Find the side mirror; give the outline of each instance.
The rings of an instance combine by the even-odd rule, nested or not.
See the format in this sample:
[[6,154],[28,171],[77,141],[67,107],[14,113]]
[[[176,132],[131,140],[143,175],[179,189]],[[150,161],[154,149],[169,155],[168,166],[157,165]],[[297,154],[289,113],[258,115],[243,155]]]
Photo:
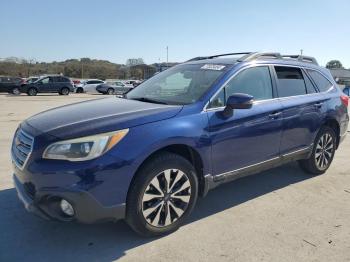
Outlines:
[[246,94],[240,93],[236,93],[232,95],[227,99],[226,106],[223,112],[224,116],[226,116],[227,117],[232,115],[233,111],[233,109],[249,109],[252,107],[253,103],[253,96]]

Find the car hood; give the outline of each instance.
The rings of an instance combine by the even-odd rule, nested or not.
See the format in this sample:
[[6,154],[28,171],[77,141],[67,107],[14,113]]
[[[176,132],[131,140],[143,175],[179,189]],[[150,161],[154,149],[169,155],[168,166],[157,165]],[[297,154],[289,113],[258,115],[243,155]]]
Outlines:
[[26,120],[25,123],[35,129],[37,134],[47,133],[58,138],[65,139],[76,137],[80,137],[93,134],[113,131],[153,122],[159,121],[173,117],[180,112],[183,106],[164,105],[117,98],[113,97],[111,98],[97,99],[73,104],[60,107],[43,112],[33,116]]

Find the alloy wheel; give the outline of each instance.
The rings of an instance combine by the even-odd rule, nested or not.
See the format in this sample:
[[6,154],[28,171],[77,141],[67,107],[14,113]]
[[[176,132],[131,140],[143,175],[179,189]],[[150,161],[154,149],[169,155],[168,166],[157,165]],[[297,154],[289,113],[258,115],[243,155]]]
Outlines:
[[12,91],[13,94],[15,95],[19,95],[20,94],[20,90],[18,88],[14,88]]
[[69,91],[69,89],[65,88],[64,87],[61,91],[62,94],[64,95],[68,95]]
[[32,88],[30,89],[29,90],[29,95],[31,96],[35,96],[37,93],[36,89]]
[[191,196],[191,185],[188,177],[185,173],[178,169],[168,169],[161,172],[150,181],[144,192],[142,200],[142,214],[146,221],[151,225],[157,227],[166,227],[173,223],[183,216],[189,204]]
[[327,169],[332,159],[334,152],[334,147],[335,147],[333,138],[332,137],[329,133],[324,133],[320,138],[317,143],[315,153],[315,161],[316,165],[320,170],[324,170]]

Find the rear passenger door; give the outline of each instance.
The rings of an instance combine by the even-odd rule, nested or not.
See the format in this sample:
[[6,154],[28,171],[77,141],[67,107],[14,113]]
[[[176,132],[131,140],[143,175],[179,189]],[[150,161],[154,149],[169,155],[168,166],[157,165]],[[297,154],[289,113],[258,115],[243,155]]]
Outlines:
[[321,124],[323,110],[324,96],[320,93],[317,90],[304,70],[298,67],[278,66],[274,66],[277,85],[277,90],[283,109],[282,113],[283,121],[283,125],[280,151],[282,155],[306,149],[311,146],[318,130]]
[[53,92],[58,92],[60,88],[61,83],[60,82],[60,77],[58,76],[52,76],[54,77],[50,77],[49,89],[51,89],[48,91]]

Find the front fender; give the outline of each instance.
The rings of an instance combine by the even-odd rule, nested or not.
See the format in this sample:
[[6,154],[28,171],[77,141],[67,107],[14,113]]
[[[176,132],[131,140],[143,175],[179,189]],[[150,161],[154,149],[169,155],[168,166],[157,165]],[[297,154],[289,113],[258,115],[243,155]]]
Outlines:
[[208,128],[208,119],[206,113],[197,114],[182,116],[178,116],[165,120],[146,124],[130,128],[128,135],[113,149],[107,153],[114,157],[123,158],[126,163],[130,163],[130,172],[133,176],[142,163],[152,154],[161,149],[171,145],[185,145],[198,152],[202,160],[204,174],[211,173],[211,163],[210,159],[211,155],[211,141],[207,130]]

